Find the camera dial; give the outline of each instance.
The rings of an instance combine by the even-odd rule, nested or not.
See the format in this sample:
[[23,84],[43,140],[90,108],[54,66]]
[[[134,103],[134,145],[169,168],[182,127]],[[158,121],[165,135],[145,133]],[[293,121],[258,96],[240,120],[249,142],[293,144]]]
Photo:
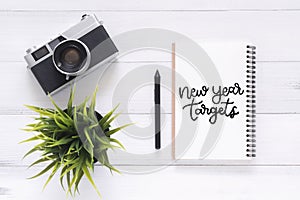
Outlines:
[[26,52],[27,53],[32,53],[36,48],[36,46],[34,46],[32,47],[27,49]]
[[88,14],[84,14],[84,16],[83,14],[81,20],[83,20],[89,17],[89,15]]
[[68,77],[69,76],[77,76],[85,72],[88,68],[89,67],[91,58],[89,49],[88,48],[85,44],[78,40],[70,39],[72,40],[65,40],[58,44],[55,48],[53,52],[53,62],[57,70],[62,73],[67,75],[67,79]]

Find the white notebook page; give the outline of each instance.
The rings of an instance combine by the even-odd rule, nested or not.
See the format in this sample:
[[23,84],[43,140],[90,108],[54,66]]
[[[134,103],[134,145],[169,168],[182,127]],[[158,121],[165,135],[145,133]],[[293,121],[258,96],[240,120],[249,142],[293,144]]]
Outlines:
[[[240,112],[232,118],[225,116],[219,133],[212,133],[218,135],[215,140],[208,153],[201,155],[200,153],[207,138],[210,127],[215,125],[209,121],[211,115],[193,115],[193,118],[199,117],[194,123],[197,123],[197,129],[193,139],[185,149],[184,154],[182,151],[182,147],[179,153],[178,151],[181,141],[175,138],[175,154],[177,159],[247,159],[246,154],[247,145],[246,140],[246,74],[246,47],[248,43],[242,42],[236,42],[232,41],[228,42],[203,42],[199,41],[199,45],[204,49],[214,64],[221,78],[222,84],[221,90],[225,87],[235,86],[239,85],[241,89],[237,95],[231,94],[222,98],[226,101],[229,97],[229,103],[235,102],[232,104],[228,104],[227,110],[230,111],[233,106],[236,106],[235,112],[236,111]],[[176,55],[176,80],[178,75],[184,78],[189,84],[191,88],[200,89],[207,84],[205,77],[201,73],[201,65],[200,68],[200,73],[186,60]],[[184,92],[183,98],[179,98],[179,87],[184,88],[184,86],[177,82],[175,82],[176,102],[175,106],[176,110],[175,119],[175,134],[179,134],[179,129],[182,128],[185,130],[184,124],[181,123],[182,117],[187,115],[191,116],[190,112],[191,110],[189,105],[182,109],[181,101],[185,101],[184,105],[188,105],[185,103],[192,101],[187,99]],[[214,94],[211,86],[205,96],[195,97],[194,101],[197,102],[202,101],[206,108],[215,107],[224,107],[225,104],[214,104],[212,100]],[[219,85],[214,85],[215,92],[219,90]],[[179,41],[176,45],[176,49],[181,47]],[[214,98],[217,103],[218,98],[218,94]],[[217,120],[219,120],[220,115],[217,115]],[[241,96],[242,90],[245,90]],[[238,87],[235,87],[236,91]]]

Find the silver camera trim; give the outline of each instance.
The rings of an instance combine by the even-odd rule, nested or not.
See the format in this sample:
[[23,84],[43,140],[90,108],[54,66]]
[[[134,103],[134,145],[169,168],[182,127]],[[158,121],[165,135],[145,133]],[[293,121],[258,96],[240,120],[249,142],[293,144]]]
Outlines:
[[[82,42],[80,40],[74,39],[69,39],[65,40],[56,45],[56,46],[53,51],[52,57],[52,61],[57,70],[61,73],[67,75],[66,79],[68,80],[68,76],[78,76],[83,74],[88,68],[90,64],[91,59],[91,55],[89,50],[87,46]],[[75,72],[66,72],[60,69],[60,67],[56,65],[56,63],[53,55],[54,55],[57,48],[61,45],[67,42],[71,42],[69,41],[74,41],[79,43],[84,47],[87,54],[86,61],[83,67],[79,70]]]
[[[82,18],[80,22],[72,26],[61,34],[58,35],[54,38],[58,38],[60,36],[64,37],[66,40],[71,39],[77,39],[84,35],[88,33],[99,26],[103,25],[103,22],[97,19],[97,17],[93,14],[91,15],[86,15]],[[44,61],[44,60],[53,55],[53,51],[48,44],[49,42],[54,41],[51,39],[50,41],[43,45],[38,46],[38,47],[33,46],[35,47],[30,48],[26,51],[27,53],[24,57],[27,63],[27,68],[29,69],[33,67],[37,64]],[[35,61],[32,55],[33,52],[44,46],[48,49],[49,53],[45,56],[37,61]]]

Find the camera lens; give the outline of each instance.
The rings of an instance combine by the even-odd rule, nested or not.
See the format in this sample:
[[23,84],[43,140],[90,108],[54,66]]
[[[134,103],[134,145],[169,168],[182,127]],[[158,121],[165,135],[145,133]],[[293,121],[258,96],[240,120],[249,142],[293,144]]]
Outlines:
[[66,64],[73,65],[78,65],[79,62],[81,57],[80,56],[80,52],[75,48],[70,47],[70,48],[65,49],[63,53],[62,54],[63,63],[64,61]]
[[81,41],[73,40],[65,40],[56,46],[54,50],[53,57],[53,61],[57,69],[62,73],[73,76],[79,75],[87,69],[90,63],[90,54],[88,49],[85,44],[84,45]]

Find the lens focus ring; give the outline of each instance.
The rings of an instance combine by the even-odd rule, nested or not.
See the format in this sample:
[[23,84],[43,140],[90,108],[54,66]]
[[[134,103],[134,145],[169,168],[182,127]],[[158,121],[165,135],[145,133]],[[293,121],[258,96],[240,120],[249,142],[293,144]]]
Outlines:
[[59,71],[64,74],[71,76],[76,76],[82,74],[89,67],[90,61],[90,54],[89,50],[85,44],[78,40],[65,40],[57,45],[54,50],[53,55],[53,62],[58,71]]

